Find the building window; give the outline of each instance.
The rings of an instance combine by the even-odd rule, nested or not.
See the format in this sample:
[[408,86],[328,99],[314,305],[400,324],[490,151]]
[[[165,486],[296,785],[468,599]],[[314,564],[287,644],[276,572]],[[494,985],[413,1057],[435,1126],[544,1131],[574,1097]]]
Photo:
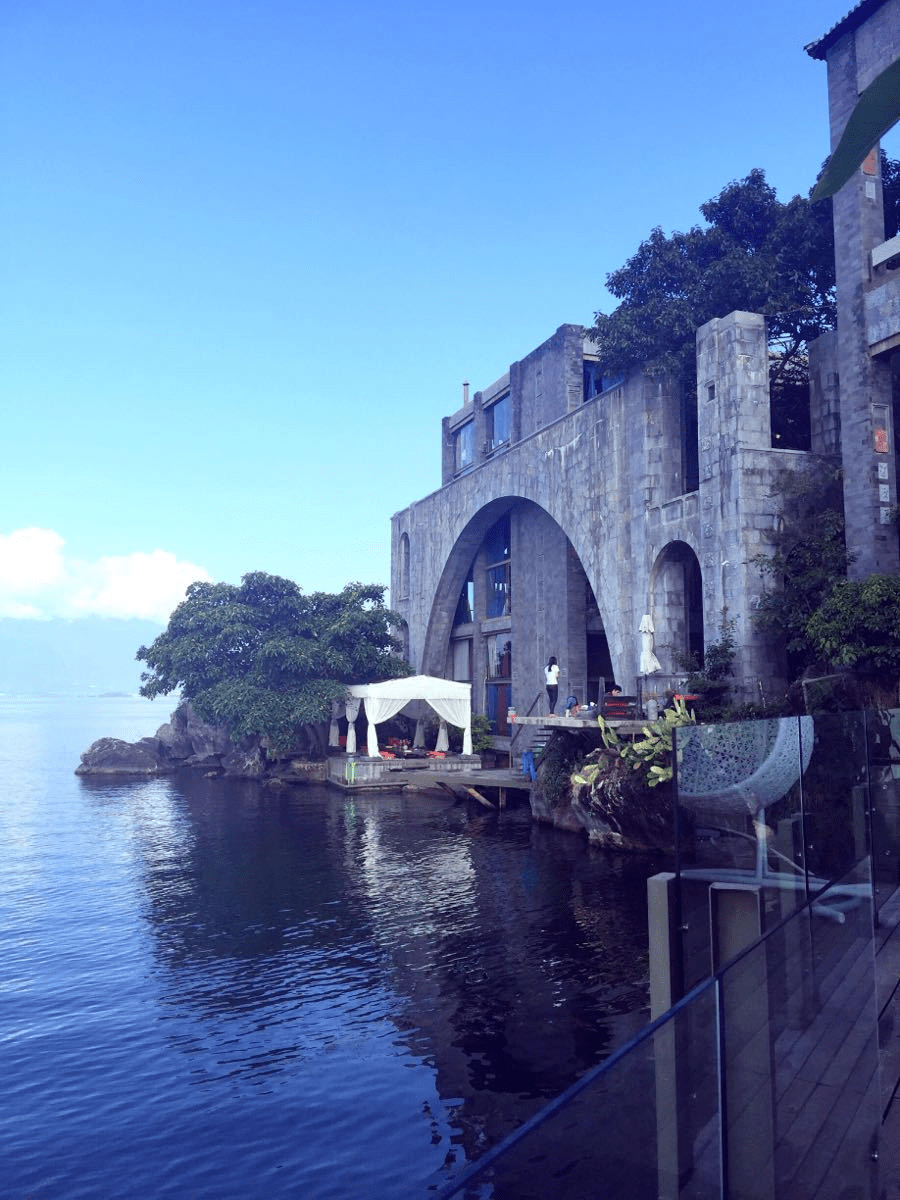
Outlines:
[[510,405],[509,394],[508,392],[486,410],[487,438],[487,446],[489,451],[493,451],[504,445],[508,444],[510,439]]
[[486,702],[487,710],[486,714],[491,724],[491,728],[496,734],[505,735],[509,734],[508,715],[508,709],[510,698],[510,683],[488,683],[486,689]]
[[508,633],[501,634],[491,635],[486,638],[487,678],[511,678],[511,639]]
[[475,618],[474,587],[474,573],[471,567],[461,589],[452,625],[456,626],[471,623]]
[[491,618],[509,615],[511,611],[510,566],[510,520],[507,514],[489,530],[484,542],[484,548],[487,560],[486,577],[487,588],[486,617]]
[[583,400],[587,401],[600,394],[603,389],[603,379],[599,361],[586,359],[583,362]]
[[474,421],[469,421],[458,429],[454,434],[455,454],[455,471],[463,471],[474,464]]
[[471,682],[472,674],[473,642],[471,638],[455,639],[451,642],[452,668],[452,678],[457,681]]

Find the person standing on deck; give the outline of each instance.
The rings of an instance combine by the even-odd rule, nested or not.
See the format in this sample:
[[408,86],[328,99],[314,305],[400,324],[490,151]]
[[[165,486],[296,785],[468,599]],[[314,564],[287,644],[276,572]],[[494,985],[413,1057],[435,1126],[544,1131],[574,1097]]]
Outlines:
[[558,697],[559,667],[555,656],[551,656],[545,669],[546,690],[548,698],[549,714],[553,715]]

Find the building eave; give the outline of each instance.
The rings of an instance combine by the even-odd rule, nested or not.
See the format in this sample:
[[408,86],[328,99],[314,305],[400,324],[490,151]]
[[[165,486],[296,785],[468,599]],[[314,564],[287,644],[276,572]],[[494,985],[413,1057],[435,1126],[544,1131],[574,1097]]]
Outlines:
[[806,51],[812,58],[824,61],[830,48],[846,34],[855,30],[873,13],[883,6],[888,0],[861,0],[854,8],[827,32],[818,39],[808,44],[804,47]]

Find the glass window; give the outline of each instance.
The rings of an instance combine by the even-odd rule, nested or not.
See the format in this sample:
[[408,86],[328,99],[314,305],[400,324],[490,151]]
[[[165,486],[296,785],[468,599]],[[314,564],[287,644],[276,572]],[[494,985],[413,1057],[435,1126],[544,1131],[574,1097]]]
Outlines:
[[455,467],[458,472],[471,466],[474,461],[474,422],[469,421],[454,433],[455,449]]
[[508,560],[510,556],[510,520],[507,514],[492,526],[485,537],[483,545],[488,564],[492,565]]
[[507,393],[486,410],[488,447],[492,451],[509,442],[510,438],[510,411],[509,394]]
[[508,715],[508,708],[510,696],[510,685],[506,683],[489,683],[486,689],[487,715],[493,731],[501,736],[509,734]]
[[493,525],[485,537],[483,546],[487,562],[486,578],[487,586],[487,618],[509,615],[511,611],[510,576],[510,520],[508,514]]
[[509,678],[511,674],[511,639],[508,633],[487,636],[486,641],[487,673],[489,678]]
[[472,651],[473,643],[471,638],[454,640],[451,644],[452,658],[452,678],[458,681],[471,682],[472,676]]
[[463,584],[458,601],[453,623],[454,626],[471,623],[475,618],[474,585],[473,571],[470,566],[469,574]]
[[509,615],[511,611],[510,580],[510,565],[509,562],[487,569],[487,609],[486,616],[489,618]]

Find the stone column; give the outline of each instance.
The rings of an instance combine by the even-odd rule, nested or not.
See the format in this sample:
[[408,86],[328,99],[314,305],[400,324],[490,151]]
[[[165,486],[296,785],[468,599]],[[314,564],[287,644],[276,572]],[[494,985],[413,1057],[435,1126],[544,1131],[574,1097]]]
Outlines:
[[[870,356],[864,299],[872,281],[871,250],[885,239],[879,157],[876,150],[833,199],[837,296],[837,343],[841,420],[841,446],[844,468],[844,497],[847,544],[856,557],[848,572],[859,580],[873,573],[897,573],[900,568],[896,527],[890,521],[890,510],[897,502],[890,365]],[[861,92],[895,56],[887,42],[879,46],[864,30],[853,30],[838,41],[828,53],[828,83],[832,148],[836,145]]]

